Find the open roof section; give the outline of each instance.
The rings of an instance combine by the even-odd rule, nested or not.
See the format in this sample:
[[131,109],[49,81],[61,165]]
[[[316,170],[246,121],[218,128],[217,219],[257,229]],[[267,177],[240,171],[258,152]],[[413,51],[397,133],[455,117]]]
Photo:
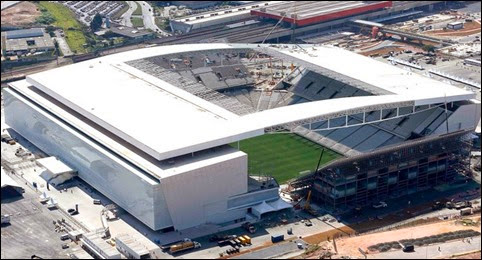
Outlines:
[[[322,118],[384,106],[396,106],[419,105],[472,99],[474,94],[440,82],[337,48],[324,46],[315,48],[287,46],[286,48],[240,44],[197,44],[146,48],[103,57],[27,76],[27,81],[35,87],[158,160],[162,160],[187,154],[264,134],[264,128],[316,118]],[[143,72],[126,64],[129,61],[167,54],[218,49],[234,50],[239,49],[251,48],[264,52],[275,52],[302,60],[310,66],[317,66],[352,79],[356,79],[370,87],[381,89],[393,94],[378,96],[343,98],[295,105],[268,110],[243,116],[239,116],[177,87],[166,81]]]

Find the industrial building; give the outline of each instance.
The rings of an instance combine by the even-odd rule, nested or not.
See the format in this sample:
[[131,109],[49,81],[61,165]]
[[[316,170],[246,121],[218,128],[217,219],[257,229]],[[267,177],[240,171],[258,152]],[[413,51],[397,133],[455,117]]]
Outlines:
[[463,29],[464,27],[464,22],[460,21],[455,21],[457,22],[452,22],[447,24],[447,28],[449,29],[456,30]]
[[289,1],[266,1],[264,2],[256,2],[233,7],[234,8],[225,9],[202,13],[197,14],[190,16],[184,17],[177,19],[170,20],[170,26],[172,31],[179,31],[183,33],[187,33],[192,30],[199,29],[211,26],[223,24],[240,20],[247,19],[251,17],[251,11],[259,8],[264,7],[283,4]]
[[55,46],[52,38],[41,28],[36,28],[32,29],[24,29],[20,30],[6,31],[1,33],[2,51],[4,55],[20,55],[31,52],[46,52],[54,50]]
[[[264,214],[292,207],[278,197],[278,183],[268,176],[251,176],[247,166],[247,154],[235,148],[238,141],[272,132],[287,131],[305,137],[345,156],[339,163],[353,165],[351,160],[388,153],[383,149],[394,149],[400,153],[406,148],[408,155],[396,163],[375,161],[382,168],[373,172],[371,165],[360,167],[360,173],[367,170],[370,177],[394,173],[393,164],[413,177],[414,159],[424,177],[424,167],[428,167],[424,186],[433,184],[432,169],[435,162],[437,173],[445,171],[443,177],[435,176],[436,183],[450,180],[455,166],[441,166],[463,158],[464,135],[473,132],[480,118],[480,105],[474,93],[331,46],[224,44],[195,44],[153,47],[111,55],[27,76],[25,80],[10,83],[4,92],[6,123],[47,154],[55,156],[76,171],[81,178],[152,229],[164,231],[185,229],[204,224],[227,226],[262,219]],[[329,201],[320,194],[338,196],[337,200],[351,195],[352,184],[345,181],[344,186],[323,186],[313,194],[317,201]],[[348,175],[352,171],[334,170],[336,176]],[[394,181],[401,187],[407,187],[404,177]],[[426,153],[409,154],[415,145]],[[460,150],[460,157],[454,158],[446,152]],[[426,156],[427,149],[440,149],[439,153]],[[373,198],[367,195],[364,200],[354,199],[364,203]],[[313,176],[308,185],[318,186]],[[346,198],[346,205],[353,200]]]
[[259,10],[255,10],[251,11],[251,14],[257,16],[270,19],[281,20],[288,23],[299,26],[304,26],[352,16],[387,8],[392,6],[392,1],[328,1],[324,2],[310,1],[296,1],[289,4],[282,5],[278,5],[271,7],[263,7]]

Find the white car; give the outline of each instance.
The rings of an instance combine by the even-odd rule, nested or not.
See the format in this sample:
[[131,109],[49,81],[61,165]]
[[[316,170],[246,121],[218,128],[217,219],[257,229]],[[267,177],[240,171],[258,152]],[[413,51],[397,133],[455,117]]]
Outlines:
[[388,206],[387,203],[386,203],[382,201],[378,203],[373,205],[373,208],[379,209],[377,208],[383,208]]

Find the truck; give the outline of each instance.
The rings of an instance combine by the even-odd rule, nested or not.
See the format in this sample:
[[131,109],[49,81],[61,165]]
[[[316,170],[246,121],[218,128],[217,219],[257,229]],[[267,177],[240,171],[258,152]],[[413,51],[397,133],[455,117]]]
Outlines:
[[249,236],[245,235],[241,236],[245,239],[247,245],[248,243],[248,245],[251,244],[251,238]]
[[196,248],[200,248],[201,246],[202,245],[198,242],[194,241],[184,241],[182,242],[171,246],[169,251],[170,251],[171,254],[183,251],[190,249]]
[[4,214],[3,216],[2,214],[1,220],[1,224],[3,225],[10,224],[10,215],[6,214]]
[[279,242],[284,241],[284,235],[274,235],[270,237],[272,238],[271,239],[272,243],[276,243]]
[[256,232],[256,228],[252,223],[248,222],[245,223],[241,226],[248,231],[248,232],[252,234]]
[[464,208],[460,210],[460,214],[461,216],[470,215],[473,213],[472,208]]

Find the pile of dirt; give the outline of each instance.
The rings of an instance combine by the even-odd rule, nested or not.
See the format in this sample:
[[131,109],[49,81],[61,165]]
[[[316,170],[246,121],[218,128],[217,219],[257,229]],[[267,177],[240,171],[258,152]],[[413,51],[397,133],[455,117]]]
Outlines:
[[31,24],[35,23],[36,18],[41,15],[40,9],[39,11],[37,7],[34,3],[23,1],[22,2],[1,12],[1,25],[3,26],[7,25],[14,26],[18,26]]

